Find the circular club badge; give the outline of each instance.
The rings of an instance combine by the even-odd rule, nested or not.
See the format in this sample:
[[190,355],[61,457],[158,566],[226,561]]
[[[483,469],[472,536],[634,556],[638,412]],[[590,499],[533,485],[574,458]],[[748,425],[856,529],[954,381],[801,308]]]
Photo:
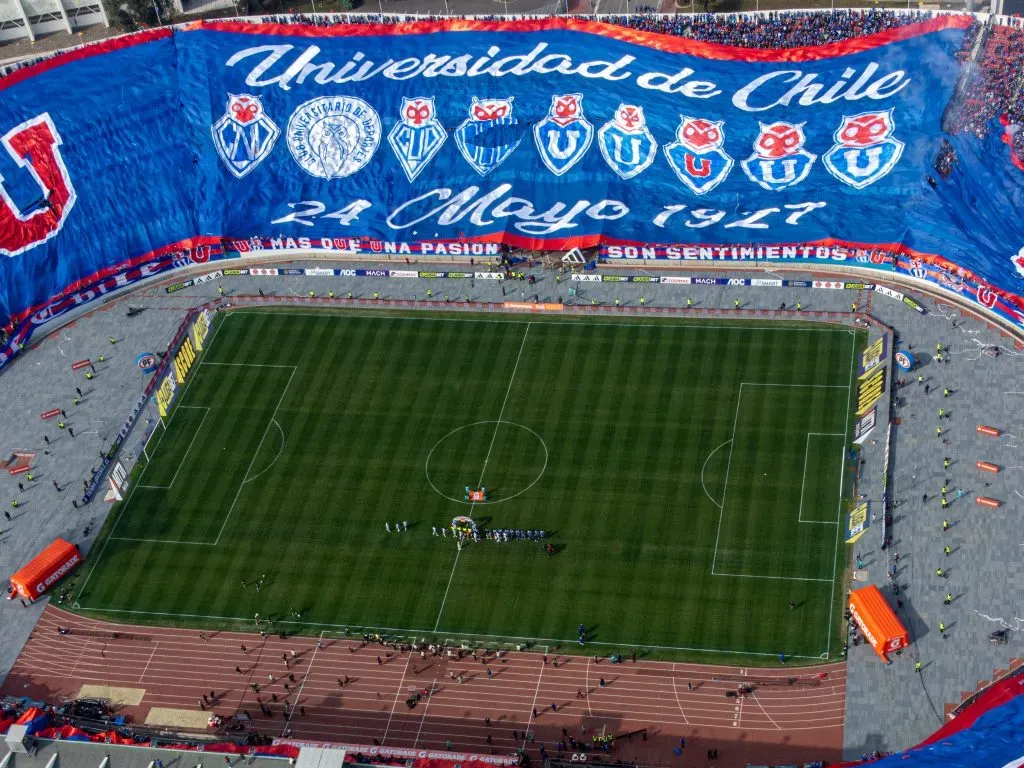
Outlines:
[[895,361],[897,365],[901,370],[908,371],[912,369],[914,362],[908,354],[902,351],[895,354]]
[[327,179],[342,178],[352,175],[366,166],[379,146],[382,130],[379,115],[367,102],[355,97],[339,96],[315,98],[300,105],[290,117],[286,132],[286,141],[293,158],[302,169],[312,176]]

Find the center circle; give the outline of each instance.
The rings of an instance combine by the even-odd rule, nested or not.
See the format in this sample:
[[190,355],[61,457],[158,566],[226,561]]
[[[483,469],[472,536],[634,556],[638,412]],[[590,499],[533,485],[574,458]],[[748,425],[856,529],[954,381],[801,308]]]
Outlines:
[[[521,424],[504,420],[489,420],[476,422],[457,427],[439,439],[432,447],[426,458],[425,471],[427,481],[435,492],[446,499],[469,506],[481,506],[501,503],[522,495],[538,482],[546,469],[548,461],[548,448],[543,439],[533,430]],[[464,489],[468,486],[475,490],[481,482],[487,489],[487,501],[469,502],[464,497]]]

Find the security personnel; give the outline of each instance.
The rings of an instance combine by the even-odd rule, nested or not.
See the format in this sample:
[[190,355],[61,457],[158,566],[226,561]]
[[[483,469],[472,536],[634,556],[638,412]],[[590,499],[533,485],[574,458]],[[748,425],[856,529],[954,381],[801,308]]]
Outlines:
[[943,532],[947,531],[950,527],[949,521],[947,520],[943,520],[942,527]]
[[944,410],[943,408],[939,408],[938,411],[938,416],[940,419],[943,418],[944,414]]
[[851,304],[851,311],[855,313],[856,313],[857,309],[857,306],[855,302]]
[[950,465],[950,461],[949,457],[944,457],[944,469],[948,469]]
[[428,300],[432,298],[432,291],[429,287],[426,291],[426,296]]
[[801,302],[797,302],[796,305],[796,310],[799,311],[801,310],[802,306]]
[[941,343],[937,343],[937,353],[941,353],[942,351],[942,347]]
[[919,375],[917,380],[919,385],[923,384],[924,379],[923,375]]
[[91,380],[93,378],[93,374],[90,372],[86,372],[85,376],[87,380]]
[[80,400],[78,399],[80,398],[77,397],[73,398],[73,405],[75,406],[79,405]]
[[34,477],[33,473],[29,472],[28,472],[26,476],[26,479],[31,482],[31,480],[32,482]]
[[941,427],[937,427],[937,436],[940,437],[941,437],[942,433],[942,431]]
[[938,568],[936,572],[939,578],[943,578],[945,574],[944,570],[942,568]]
[[221,296],[221,298],[224,294],[224,290],[222,286],[219,286],[218,289],[219,296]]
[[596,306],[597,302],[596,303],[596,299],[592,298],[591,301],[591,306]]
[[920,673],[922,669],[922,665],[919,661],[915,663],[914,670],[915,672]]
[[734,307],[735,309],[739,309],[741,303],[739,299],[736,299],[734,303]]
[[17,499],[13,500],[12,500],[11,504],[12,508],[16,508],[20,505]]
[[946,628],[944,622],[940,622],[939,627],[939,629],[940,633],[944,633]]
[[943,485],[941,489],[941,493],[944,497],[947,493],[947,486]]
[[353,297],[353,292],[351,291],[349,291],[347,295],[347,298],[351,300]]
[[691,298],[688,298],[687,301],[687,308],[691,308],[693,304],[693,302]]
[[62,430],[66,428],[66,424],[62,421],[58,421],[57,425],[59,429],[63,429]]
[[315,291],[311,290],[309,292],[309,298],[313,299],[314,297],[315,299]]
[[945,496],[943,496],[941,501],[943,510],[948,508],[948,501]]
[[379,296],[378,292],[375,291],[373,295],[374,300],[378,300]]
[[112,345],[116,344],[117,342],[116,338],[114,336],[110,336],[112,337],[109,337],[109,343]]
[[331,299],[335,298],[335,294],[333,291],[329,291],[329,298]]
[[951,593],[947,593],[944,601],[945,605],[950,605],[952,602],[952,595]]
[[944,397],[948,397],[950,395],[950,391],[948,388],[944,387],[943,394]]
[[645,297],[643,296],[641,296],[639,302],[641,307],[645,305]]
[[944,553],[947,558],[951,555],[951,549],[948,545],[944,547]]
[[98,358],[98,362],[102,362],[101,363],[105,361],[105,357],[104,355],[100,355]]

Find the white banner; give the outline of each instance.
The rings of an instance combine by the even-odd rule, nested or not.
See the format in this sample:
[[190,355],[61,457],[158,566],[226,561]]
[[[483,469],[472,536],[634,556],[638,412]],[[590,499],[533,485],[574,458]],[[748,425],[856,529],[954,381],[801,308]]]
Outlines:
[[782,279],[750,279],[750,286],[763,287],[782,287]]
[[593,274],[573,274],[570,280],[577,282],[601,282],[602,279],[601,275]]
[[278,268],[249,268],[249,274],[259,276],[278,276]]
[[334,276],[334,270],[325,268],[307,268],[304,273],[308,276]]
[[904,295],[902,293],[888,288],[884,286],[876,284],[874,290],[877,292],[899,301],[903,301]]
[[841,281],[820,281],[816,280],[812,282],[814,288],[840,290],[845,288],[845,282]]
[[666,277],[662,277],[660,281],[664,284],[686,284],[688,285],[692,283],[692,278],[688,277],[681,277],[670,276]]
[[495,272],[475,272],[474,275],[475,279],[492,280],[500,280],[504,279],[503,273]]
[[390,277],[411,278],[417,278],[419,274],[417,270],[390,270]]

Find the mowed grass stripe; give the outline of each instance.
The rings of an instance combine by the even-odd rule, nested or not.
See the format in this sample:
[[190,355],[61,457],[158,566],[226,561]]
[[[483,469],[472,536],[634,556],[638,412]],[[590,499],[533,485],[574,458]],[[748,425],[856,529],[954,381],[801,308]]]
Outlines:
[[[710,575],[720,511],[704,493],[700,473],[710,453],[730,439],[740,382],[847,383],[851,342],[846,334],[742,326],[713,329],[664,325],[533,323],[515,369],[527,323],[498,320],[475,323],[343,316],[244,313],[223,318],[206,361],[296,366],[294,379],[276,416],[286,437],[283,451],[278,429],[265,430],[292,370],[203,364],[183,403],[218,404],[225,411],[213,432],[249,443],[249,453],[229,447],[221,463],[199,456],[190,491],[169,505],[189,503],[186,515],[147,511],[161,525],[216,533],[238,487],[225,481],[231,473],[261,475],[246,485],[217,548],[111,542],[80,603],[94,607],[247,617],[300,611],[303,623],[433,628],[455,559],[452,541],[429,534],[470,507],[441,497],[428,485],[424,467],[429,450],[449,431],[480,421],[496,420],[508,393],[504,419],[534,429],[550,451],[549,466],[535,486],[517,498],[473,509],[493,527],[545,528],[563,550],[549,558],[535,542],[485,543],[462,550],[440,626],[449,632],[571,638],[580,620],[595,628],[597,641],[769,654],[818,655],[828,615],[831,583],[738,579]],[[438,449],[443,490],[456,496],[478,479],[489,447],[493,451],[484,480],[499,499],[532,482],[544,458],[538,439],[518,427],[491,423],[461,430]],[[779,487],[763,483],[761,513],[778,519],[756,520],[757,509],[728,524],[732,536],[757,527],[764,541],[735,547],[761,549],[771,567],[820,569],[830,579],[834,542],[793,534],[799,499],[785,503],[793,472]],[[844,402],[787,395],[751,424],[744,470],[733,467],[728,493],[750,494],[751,473],[775,463],[776,446],[805,440],[800,422],[816,418],[845,422]],[[707,492],[720,500],[730,445],[707,461]],[[412,521],[409,533],[385,534],[383,522]],[[146,527],[144,509],[135,515],[134,504],[125,513],[128,526]],[[180,456],[185,434],[172,430],[167,437]],[[264,571],[268,579],[259,594],[250,585]],[[204,437],[204,454],[225,447]]]

